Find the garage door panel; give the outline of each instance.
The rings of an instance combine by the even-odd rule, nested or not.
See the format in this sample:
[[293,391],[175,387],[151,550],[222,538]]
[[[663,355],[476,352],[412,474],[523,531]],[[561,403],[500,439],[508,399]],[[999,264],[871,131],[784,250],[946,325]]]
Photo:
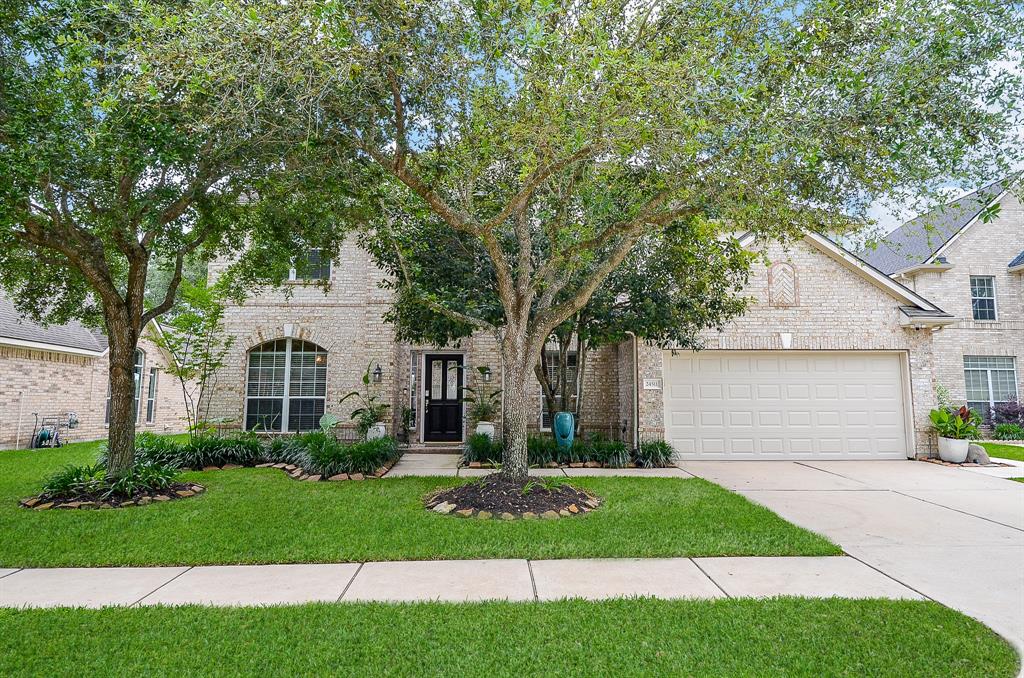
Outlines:
[[707,352],[699,354],[665,354],[665,407],[666,437],[682,457],[727,459],[808,458],[905,458],[907,441],[900,353],[808,353],[784,355],[780,352]]

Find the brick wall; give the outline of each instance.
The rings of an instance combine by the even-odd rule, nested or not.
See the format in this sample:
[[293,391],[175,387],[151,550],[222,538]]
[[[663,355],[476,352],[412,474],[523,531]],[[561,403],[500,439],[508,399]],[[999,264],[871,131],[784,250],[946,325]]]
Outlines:
[[[326,411],[334,413],[347,422],[356,404],[353,400],[338,404],[344,393],[361,388],[361,378],[368,365],[382,367],[382,381],[373,388],[391,404],[389,430],[398,432],[402,408],[411,404],[411,368],[426,351],[445,351],[463,354],[467,372],[467,385],[478,386],[477,365],[488,365],[492,371],[491,389],[501,388],[502,371],[498,341],[494,336],[480,332],[450,347],[417,346],[395,341],[393,328],[381,319],[390,304],[390,293],[379,286],[383,274],[353,240],[345,242],[332,266],[329,290],[306,284],[289,283],[281,289],[260,289],[242,304],[229,307],[225,314],[225,329],[237,338],[215,383],[205,396],[210,398],[210,417],[229,417],[239,425],[243,424],[248,350],[265,341],[290,336],[315,343],[328,351]],[[617,436],[622,425],[619,416],[619,348],[612,346],[590,353],[585,382],[586,395],[582,416],[584,429]],[[539,383],[531,394],[531,406],[537,414],[533,428],[539,428],[541,400]],[[217,260],[209,268],[210,281],[216,280],[230,262]],[[423,382],[421,373],[418,399],[421,411]],[[422,410],[416,417],[422,421]]]
[[[962,401],[966,399],[963,355],[1012,356],[1016,358],[1018,398],[1024,393],[1024,273],[1009,273],[1006,265],[1024,249],[1024,207],[1016,196],[1009,194],[1002,199],[999,216],[988,223],[977,223],[969,228],[942,253],[954,267],[942,272],[926,271],[910,276],[906,283],[941,308],[957,317],[957,322],[937,333],[934,340],[936,381],[949,389],[954,400]],[[971,304],[970,279],[972,275],[994,276],[998,321],[974,321]]]
[[[929,443],[928,412],[935,403],[932,379],[932,332],[908,329],[900,325],[899,301],[863,277],[830,257],[808,241],[801,241],[785,249],[777,243],[766,248],[770,265],[759,263],[753,267],[749,284],[743,293],[754,300],[744,315],[731,323],[721,332],[704,332],[707,350],[783,350],[783,333],[791,334],[789,350],[889,350],[906,352],[909,356],[912,400],[911,408],[917,451],[927,453]],[[663,391],[640,389],[640,434],[642,439],[661,438],[664,434]],[[772,307],[769,303],[769,267],[780,262],[790,263],[797,277],[790,305]],[[640,379],[663,379],[663,352],[660,348],[640,344]]]
[[[108,378],[108,356],[90,357],[0,345],[0,449],[29,448],[34,426],[33,412],[43,416],[55,415],[66,416],[67,412],[75,411],[81,424],[67,436],[66,441],[78,441],[102,439],[106,437],[105,412]],[[144,353],[141,413],[137,430],[164,433],[184,432],[187,428],[183,398],[178,381],[163,371],[168,363],[167,358],[148,337],[144,336],[138,346]],[[146,397],[148,392],[151,366],[159,369],[157,385],[156,412],[153,422],[146,422]]]

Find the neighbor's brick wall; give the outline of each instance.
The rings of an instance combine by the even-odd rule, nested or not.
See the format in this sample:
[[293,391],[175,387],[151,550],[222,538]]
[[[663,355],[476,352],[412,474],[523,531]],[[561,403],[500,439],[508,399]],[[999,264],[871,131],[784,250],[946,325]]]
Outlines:
[[[66,437],[66,441],[96,440],[106,438],[107,427],[104,422],[108,377],[107,353],[97,358],[6,346],[0,346],[0,449],[29,448],[34,426],[34,411],[42,416],[57,415],[63,417],[72,410],[78,414],[80,425]],[[184,402],[178,381],[164,371],[168,363],[167,358],[146,335],[138,342],[145,355],[143,374],[141,414],[136,430],[163,433],[183,432],[187,428]],[[146,423],[146,397],[149,385],[149,369],[154,366],[159,368],[157,387],[157,408],[154,422]]]
[[[243,424],[248,350],[265,341],[285,337],[285,326],[291,324],[293,337],[313,342],[328,350],[326,410],[348,421],[356,402],[337,403],[344,394],[361,387],[361,378],[368,365],[382,365],[382,382],[373,388],[391,404],[390,431],[398,432],[402,408],[410,403],[411,364],[422,354],[436,348],[396,342],[392,327],[382,320],[390,304],[390,292],[379,287],[383,274],[353,240],[345,241],[332,267],[330,287],[327,291],[312,285],[288,284],[282,289],[261,289],[242,304],[229,306],[225,314],[225,330],[236,338],[213,387],[208,390],[211,417],[229,417],[239,426]],[[584,429],[619,436],[618,347],[611,346],[591,353],[585,381],[587,396],[584,401],[583,422]],[[477,385],[476,365],[489,365],[492,370],[491,389],[500,388],[502,369],[497,338],[482,331],[452,347],[437,347],[436,351],[462,353],[468,369],[468,385]],[[537,413],[532,427],[540,427],[540,387],[538,383],[531,396],[531,408]],[[224,260],[211,263],[209,273],[211,283],[221,275],[229,262]],[[418,420],[422,419],[422,374],[418,375],[420,393]]]
[[[728,325],[722,332],[708,331],[703,334],[707,350],[782,350],[781,333],[792,333],[790,350],[893,350],[909,352],[912,400],[911,409],[918,453],[927,453],[929,448],[928,412],[934,405],[931,336],[930,330],[911,330],[901,326],[897,300],[855,272],[834,260],[807,241],[800,241],[785,249],[777,243],[766,247],[770,263],[789,262],[796,270],[797,284],[796,306],[769,307],[768,286],[768,268],[762,262],[753,266],[749,283],[743,294],[754,299],[745,314]],[[663,391],[640,389],[640,439],[664,437]],[[640,381],[646,378],[663,379],[663,350],[640,343]]]
[[[1024,393],[1024,273],[1009,273],[1006,265],[1024,249],[1024,205],[1012,192],[1002,199],[999,217],[988,223],[977,223],[965,231],[944,253],[954,268],[941,272],[920,272],[904,282],[944,310],[955,315],[958,322],[937,333],[934,340],[936,381],[949,389],[953,398],[958,401],[966,400],[963,355],[1012,356],[1016,358],[1018,397]],[[973,275],[994,276],[998,321],[973,321],[969,277]]]

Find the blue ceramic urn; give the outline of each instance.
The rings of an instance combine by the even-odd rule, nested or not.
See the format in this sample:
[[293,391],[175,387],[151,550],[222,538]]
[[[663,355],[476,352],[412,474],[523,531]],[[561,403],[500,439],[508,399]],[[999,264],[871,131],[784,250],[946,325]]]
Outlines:
[[572,446],[574,435],[574,416],[571,412],[561,411],[555,414],[553,422],[553,430],[556,441],[559,447],[563,449],[567,449]]

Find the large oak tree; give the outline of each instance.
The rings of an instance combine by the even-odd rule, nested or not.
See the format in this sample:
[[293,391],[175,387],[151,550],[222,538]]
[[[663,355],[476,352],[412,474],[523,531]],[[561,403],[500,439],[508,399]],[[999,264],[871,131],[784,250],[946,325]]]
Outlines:
[[[1012,70],[993,71],[993,62],[1021,60],[1020,9],[1001,0],[735,0],[643,1],[397,0],[231,4],[205,0],[208,15],[190,26],[174,26],[177,45],[195,44],[218,59],[217,73],[246,69],[250,50],[272,54],[252,76],[298,109],[296,120],[322,155],[323,167],[345,173],[354,192],[379,208],[368,226],[381,234],[422,223],[424,239],[437,227],[472,241],[464,265],[492,268],[498,321],[438,297],[433,310],[466,325],[499,333],[505,380],[503,472],[516,478],[526,475],[527,390],[544,343],[552,331],[581,310],[643,237],[677,223],[698,225],[702,239],[727,231],[753,230],[762,239],[792,239],[810,230],[833,231],[855,224],[875,198],[925,193],[941,180],[998,173],[1015,151],[1004,146],[1018,110],[1022,85]],[[251,21],[255,29],[243,35],[236,27]]]
[[[330,220],[296,218],[296,212],[326,210],[324,197],[312,208],[301,199],[302,174],[290,170],[286,182],[281,171],[293,148],[290,125],[281,125],[281,111],[257,81],[214,79],[201,53],[191,53],[175,72],[150,59],[147,48],[191,10],[189,2],[146,3],[129,0],[13,0],[0,9],[0,280],[22,312],[50,323],[79,318],[104,327],[109,340],[110,393],[108,472],[115,477],[131,464],[134,448],[134,352],[144,326],[172,308],[187,264],[200,266],[219,251],[237,252],[253,248],[263,253],[261,266],[250,268],[246,281],[269,280],[287,271],[287,259],[303,241],[329,242]],[[260,54],[254,49],[248,55],[252,68],[259,68]]]

